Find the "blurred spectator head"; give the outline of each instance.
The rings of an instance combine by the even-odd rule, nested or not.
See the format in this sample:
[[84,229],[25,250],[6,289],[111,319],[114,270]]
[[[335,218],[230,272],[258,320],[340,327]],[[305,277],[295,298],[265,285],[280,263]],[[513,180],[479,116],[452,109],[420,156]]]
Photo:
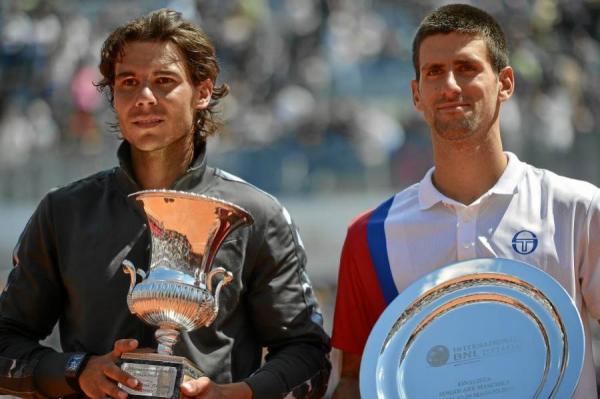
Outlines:
[[[104,78],[96,84],[102,90],[108,92],[111,104],[113,104],[113,91],[115,76],[115,64],[122,55],[123,48],[128,42],[143,41],[173,42],[181,52],[188,71],[194,84],[199,84],[207,79],[215,83],[220,70],[217,60],[214,47],[207,35],[196,25],[183,19],[181,13],[168,9],[160,9],[117,28],[111,33],[102,46],[100,63],[99,68]],[[194,130],[195,144],[199,145],[208,136],[216,132],[220,124],[215,115],[215,108],[221,99],[227,95],[229,90],[228,85],[214,86],[210,104],[207,108],[196,111],[194,118]]]
[[420,77],[419,67],[419,52],[421,43],[429,36],[454,32],[470,35],[475,37],[482,38],[485,42],[489,53],[490,61],[496,72],[498,72],[508,65],[508,50],[505,37],[501,28],[495,19],[485,12],[475,7],[463,4],[452,4],[439,7],[423,19],[417,30],[413,43],[413,63],[417,81]]

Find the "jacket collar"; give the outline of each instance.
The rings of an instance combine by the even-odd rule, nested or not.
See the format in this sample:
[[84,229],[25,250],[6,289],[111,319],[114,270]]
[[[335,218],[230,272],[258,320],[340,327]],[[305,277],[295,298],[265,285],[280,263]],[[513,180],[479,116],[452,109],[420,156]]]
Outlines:
[[[479,199],[474,202],[475,203],[492,194],[501,195],[512,195],[518,191],[518,185],[522,177],[525,170],[525,163],[519,160],[517,156],[510,152],[505,152],[508,159],[508,163],[504,171],[499,179],[494,186]],[[432,181],[432,177],[435,167],[432,167],[426,174],[419,184],[419,204],[421,210],[428,209],[441,202],[448,204],[459,204],[458,202],[447,197],[436,189]]]
[[[204,142],[195,149],[196,154],[193,162],[183,175],[178,178],[169,189],[175,190],[188,191],[197,186],[205,179],[205,175],[207,170],[206,143]],[[133,170],[131,158],[131,150],[130,145],[127,141],[123,141],[120,145],[117,151],[117,155],[119,162],[119,167],[116,168],[116,175],[120,186],[127,195],[142,189],[135,180]]]

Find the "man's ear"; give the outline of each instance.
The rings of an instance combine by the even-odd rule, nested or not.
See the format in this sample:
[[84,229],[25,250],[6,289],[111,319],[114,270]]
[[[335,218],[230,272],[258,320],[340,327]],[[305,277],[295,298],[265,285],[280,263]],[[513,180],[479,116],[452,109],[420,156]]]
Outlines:
[[213,83],[211,79],[206,79],[194,87],[196,90],[194,97],[194,108],[198,110],[207,108],[210,102],[212,96],[213,88]]
[[415,107],[418,111],[422,111],[421,104],[420,94],[419,92],[418,81],[414,80],[411,80],[412,99]]
[[500,71],[498,75],[499,87],[498,99],[501,102],[507,101],[512,95],[514,93],[515,85],[514,71],[511,66],[507,66]]

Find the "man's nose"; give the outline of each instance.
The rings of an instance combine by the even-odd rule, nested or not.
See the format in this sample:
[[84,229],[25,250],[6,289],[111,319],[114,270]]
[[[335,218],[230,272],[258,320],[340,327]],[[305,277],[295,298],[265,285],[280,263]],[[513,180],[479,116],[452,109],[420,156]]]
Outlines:
[[136,106],[153,105],[157,104],[156,98],[151,88],[148,84],[144,84],[144,85],[140,87],[136,101]]
[[462,89],[457,80],[453,71],[448,71],[445,77],[443,84],[442,90],[444,95],[448,97],[452,97],[461,93]]

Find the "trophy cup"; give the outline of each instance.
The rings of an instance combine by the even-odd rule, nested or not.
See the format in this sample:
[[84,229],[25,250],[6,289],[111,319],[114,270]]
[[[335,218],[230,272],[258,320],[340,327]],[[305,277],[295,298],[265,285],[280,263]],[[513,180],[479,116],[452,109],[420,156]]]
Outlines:
[[[244,210],[230,203],[201,195],[184,192],[164,190],[147,190],[130,195],[144,208],[151,237],[151,260],[147,275],[126,259],[122,264],[124,271],[130,275],[130,285],[127,302],[130,311],[148,324],[158,327],[155,336],[158,342],[157,353],[124,353],[121,358],[121,368],[139,380],[142,385],[141,392],[119,385],[133,397],[178,398],[181,383],[204,375],[200,368],[184,357],[173,355],[173,349],[182,331],[188,332],[203,326],[210,326],[219,312],[219,296],[222,288],[232,281],[233,275],[222,267],[212,268],[212,262],[221,245],[229,234],[239,227],[253,223],[252,217]],[[136,284],[139,275],[142,280]]]

